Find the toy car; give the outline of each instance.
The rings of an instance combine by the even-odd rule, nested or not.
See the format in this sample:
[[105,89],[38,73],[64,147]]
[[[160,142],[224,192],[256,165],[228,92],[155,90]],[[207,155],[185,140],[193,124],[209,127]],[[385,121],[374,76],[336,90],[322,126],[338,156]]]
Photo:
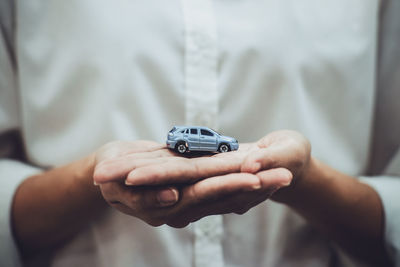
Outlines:
[[169,131],[166,143],[168,148],[173,149],[178,153],[183,154],[189,151],[199,151],[222,152],[220,153],[236,150],[240,147],[239,146],[238,141],[234,138],[226,136],[221,135],[215,131],[211,129],[206,127],[196,126],[175,126]]

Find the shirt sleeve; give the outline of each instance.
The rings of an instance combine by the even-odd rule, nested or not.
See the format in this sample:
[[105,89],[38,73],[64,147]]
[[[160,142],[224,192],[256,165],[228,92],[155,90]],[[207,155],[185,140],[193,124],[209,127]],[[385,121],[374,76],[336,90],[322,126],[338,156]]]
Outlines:
[[398,102],[400,98],[400,18],[398,15],[400,11],[400,1],[394,0],[386,0],[382,2],[380,17],[378,60],[378,67],[374,130],[372,144],[369,177],[362,177],[362,181],[374,188],[379,195],[383,204],[385,220],[385,238],[387,247],[390,254],[393,258],[396,266],[400,266],[400,106]]
[[5,159],[0,159],[0,197],[1,195],[0,203],[0,266],[20,266],[20,260],[18,250],[13,237],[10,217],[11,205],[15,191],[19,184],[26,178],[40,171],[39,169],[30,166],[17,161]]
[[23,163],[15,159],[15,141],[18,140],[12,136],[17,135],[20,127],[18,109],[17,89],[16,84],[15,57],[13,51],[13,20],[11,16],[13,9],[13,1],[0,1],[0,102],[0,266],[20,266],[21,264],[16,244],[13,237],[10,216],[12,202],[14,194],[19,184],[26,178],[41,170]]
[[[400,266],[400,196],[400,178],[395,176],[389,175],[381,175],[383,176],[367,177],[362,177],[361,180],[365,183],[369,184],[379,195],[381,199],[384,210],[385,224],[384,233],[386,246],[390,256],[392,257],[395,263],[395,266]],[[396,158],[397,166],[400,166],[400,154],[399,152]]]

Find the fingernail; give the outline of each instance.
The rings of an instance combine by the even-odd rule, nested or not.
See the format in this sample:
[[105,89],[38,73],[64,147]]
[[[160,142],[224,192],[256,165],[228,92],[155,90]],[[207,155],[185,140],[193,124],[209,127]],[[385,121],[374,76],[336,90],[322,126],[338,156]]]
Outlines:
[[168,188],[167,189],[161,190],[157,195],[157,199],[161,205],[162,206],[169,206],[176,203],[178,200],[178,194],[176,189]]
[[95,181],[93,181],[93,184],[96,186],[100,185]]
[[260,180],[258,180],[258,182],[251,185],[246,191],[253,191],[261,189],[262,186]]
[[125,181],[125,184],[128,185],[138,185],[137,183],[135,184],[135,182],[137,182],[136,176],[134,179],[135,171],[136,170],[132,170],[127,177]]
[[129,174],[129,177],[131,177],[135,175],[136,171],[136,169],[132,170]]
[[252,188],[253,190],[257,190],[261,188],[262,187],[261,184],[256,184],[258,185],[253,185]]
[[291,184],[291,180],[287,180],[286,182],[282,182],[280,185],[280,187],[285,187],[290,185]]

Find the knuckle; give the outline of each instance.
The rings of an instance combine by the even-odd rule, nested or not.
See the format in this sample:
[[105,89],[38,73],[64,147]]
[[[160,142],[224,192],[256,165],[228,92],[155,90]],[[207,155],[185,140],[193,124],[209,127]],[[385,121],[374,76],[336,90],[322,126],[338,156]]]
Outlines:
[[190,186],[188,191],[188,195],[192,200],[193,198],[194,203],[200,202],[200,200],[198,194],[198,193],[195,186]]
[[143,205],[140,203],[142,202],[141,197],[136,194],[131,194],[128,201],[129,206],[132,210],[137,211],[141,210]]
[[115,198],[119,198],[120,194],[120,190],[119,190],[118,186],[114,185],[116,184],[112,182],[113,183],[108,183],[102,184],[100,185],[100,189],[102,194],[105,199]]
[[273,156],[268,153],[264,153],[263,157],[263,161],[266,163],[267,163],[265,167],[264,165],[264,168],[268,168],[277,166],[279,164],[276,158],[276,157]]
[[199,162],[195,162],[195,164],[193,164],[192,169],[193,167],[193,171],[195,174],[199,174],[201,171],[201,169],[198,163]]

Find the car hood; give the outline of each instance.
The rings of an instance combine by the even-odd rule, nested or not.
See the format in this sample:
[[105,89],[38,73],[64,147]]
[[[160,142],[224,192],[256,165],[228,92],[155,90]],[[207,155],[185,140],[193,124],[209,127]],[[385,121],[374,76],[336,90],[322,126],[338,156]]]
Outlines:
[[227,136],[220,136],[220,139],[224,141],[231,142],[235,141],[235,139],[231,137]]

